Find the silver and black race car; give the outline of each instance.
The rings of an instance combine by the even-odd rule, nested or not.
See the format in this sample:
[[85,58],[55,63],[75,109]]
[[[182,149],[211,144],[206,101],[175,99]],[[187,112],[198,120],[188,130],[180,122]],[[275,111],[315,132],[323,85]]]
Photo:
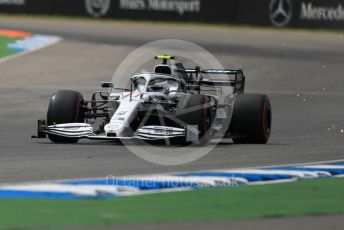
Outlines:
[[[75,143],[84,138],[95,140],[118,140],[139,139],[147,141],[165,141],[182,145],[193,144],[207,144],[211,139],[226,138],[232,138],[235,143],[253,143],[266,144],[270,136],[272,116],[269,99],[266,95],[254,94],[244,94],[245,80],[242,70],[220,70],[210,69],[204,70],[199,67],[192,69],[184,68],[183,63],[176,63],[176,57],[163,55],[154,58],[162,60],[162,64],[157,65],[152,73],[143,73],[132,75],[129,88],[118,88],[111,82],[102,82],[102,87],[107,89],[93,94],[91,100],[86,101],[78,91],[62,90],[53,94],[50,100],[47,115],[47,120],[38,120],[38,139],[47,137],[52,141],[58,143]],[[205,78],[210,75],[222,75],[226,79],[219,79]],[[224,96],[220,99],[219,92]]]

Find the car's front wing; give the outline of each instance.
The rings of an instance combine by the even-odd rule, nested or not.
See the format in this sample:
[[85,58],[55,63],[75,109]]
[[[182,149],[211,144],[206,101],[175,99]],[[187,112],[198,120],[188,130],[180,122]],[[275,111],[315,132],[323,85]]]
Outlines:
[[197,126],[188,126],[184,128],[180,128],[163,126],[145,126],[139,129],[134,132],[133,136],[127,137],[99,135],[96,135],[93,128],[90,124],[82,123],[75,123],[61,124],[46,126],[44,121],[40,120],[38,123],[38,135],[35,137],[41,138],[46,137],[46,134],[58,136],[66,138],[77,139],[105,140],[128,140],[132,139],[149,140],[160,140],[176,138],[185,138],[186,141],[194,142],[198,141],[198,131]]

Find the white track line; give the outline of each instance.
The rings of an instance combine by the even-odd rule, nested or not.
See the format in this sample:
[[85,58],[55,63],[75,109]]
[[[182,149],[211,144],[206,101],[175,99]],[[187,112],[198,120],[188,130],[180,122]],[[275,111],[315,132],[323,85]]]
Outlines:
[[311,165],[299,166],[302,168],[312,168],[321,169],[319,170],[324,169],[339,169],[343,170],[344,169],[344,165],[333,165],[323,164],[320,164],[316,165]]
[[131,194],[135,194],[139,192],[139,189],[133,187],[115,186],[93,185],[74,185],[52,184],[29,184],[25,185],[18,185],[6,186],[0,187],[1,190],[23,191],[28,192],[43,192],[50,193],[48,192],[63,193],[68,193],[80,196],[87,196],[96,197],[100,194],[122,195]]
[[220,172],[230,173],[234,173],[253,174],[257,174],[276,175],[286,175],[296,177],[298,178],[309,179],[317,178],[325,176],[331,176],[331,174],[326,172],[311,172],[299,170],[298,171],[282,170],[273,170],[267,169],[263,170],[259,169],[250,169],[244,170],[240,169],[242,170],[232,170],[222,171]]

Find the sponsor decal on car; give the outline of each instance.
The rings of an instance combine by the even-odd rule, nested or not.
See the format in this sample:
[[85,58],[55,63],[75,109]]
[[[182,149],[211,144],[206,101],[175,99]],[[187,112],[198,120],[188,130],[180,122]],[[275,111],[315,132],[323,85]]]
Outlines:
[[120,111],[116,113],[116,116],[125,116],[126,115],[128,111]]
[[157,127],[153,127],[155,135],[156,134],[169,135],[173,135],[174,133],[174,132],[173,128],[168,127],[164,127],[158,126]]

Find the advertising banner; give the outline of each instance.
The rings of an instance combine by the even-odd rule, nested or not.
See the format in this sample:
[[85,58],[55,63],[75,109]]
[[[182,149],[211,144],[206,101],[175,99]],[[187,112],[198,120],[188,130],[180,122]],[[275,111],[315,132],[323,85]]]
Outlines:
[[301,0],[297,2],[296,9],[296,27],[321,28],[339,28],[344,29],[344,0]]
[[44,14],[46,15],[51,14],[52,6],[52,0],[0,0],[0,12],[3,13],[13,13],[34,14]]
[[280,27],[321,28],[344,28],[344,0],[234,0],[218,0],[214,1],[206,0],[0,0],[0,13],[14,13],[52,15],[83,16],[97,18],[107,18],[170,21],[176,21],[241,24]]
[[97,18],[109,18],[130,19],[149,20],[172,21],[217,22],[224,22],[222,23],[234,22],[236,9],[235,8],[236,0],[217,0],[215,5],[213,1],[205,0],[72,0],[53,0],[53,14],[62,15],[87,16]]

